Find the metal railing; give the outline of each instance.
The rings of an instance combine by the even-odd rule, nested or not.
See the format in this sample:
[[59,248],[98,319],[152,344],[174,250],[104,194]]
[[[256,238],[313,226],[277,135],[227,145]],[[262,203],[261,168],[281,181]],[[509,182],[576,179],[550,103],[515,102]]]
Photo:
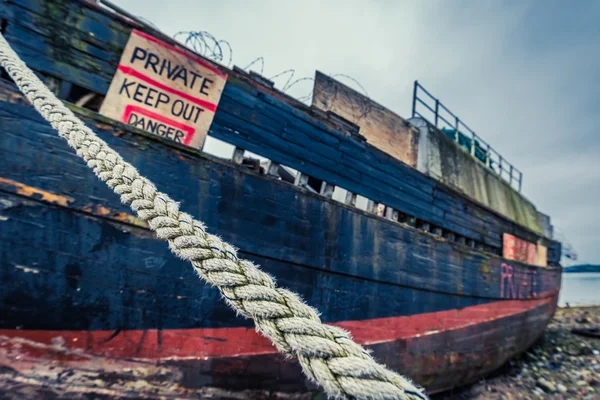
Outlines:
[[421,85],[416,80],[414,86],[412,106],[412,117],[420,117],[438,129],[475,158],[493,171],[504,180],[520,192],[522,188],[523,175],[521,171],[516,168],[479,136],[436,98],[432,95]]

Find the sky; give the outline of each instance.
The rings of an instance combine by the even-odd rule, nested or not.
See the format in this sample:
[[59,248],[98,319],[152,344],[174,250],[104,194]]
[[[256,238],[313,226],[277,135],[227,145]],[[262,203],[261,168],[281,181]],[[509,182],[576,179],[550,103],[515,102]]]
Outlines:
[[[216,39],[228,41],[233,51],[231,64],[245,68],[258,57],[264,58],[264,67],[257,61],[251,68],[269,78],[289,69],[295,69],[294,79],[313,77],[316,69],[330,75],[341,74],[338,80],[362,92],[406,119],[410,116],[413,83],[416,79],[437,97],[524,174],[523,193],[542,212],[551,216],[553,224],[578,253],[578,262],[600,263],[600,79],[600,2],[592,0],[565,1],[553,0],[445,0],[412,1],[392,0],[309,0],[295,1],[281,0],[200,2],[196,0],[116,0],[116,4],[151,23],[170,36],[182,31],[209,31]],[[287,92],[297,97],[309,94],[313,83],[305,78]],[[273,79],[280,89],[286,84],[287,75]]]

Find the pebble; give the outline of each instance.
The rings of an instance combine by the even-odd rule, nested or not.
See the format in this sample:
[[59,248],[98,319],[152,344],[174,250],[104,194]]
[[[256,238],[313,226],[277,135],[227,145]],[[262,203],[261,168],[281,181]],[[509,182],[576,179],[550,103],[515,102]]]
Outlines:
[[96,379],[91,382],[94,386],[99,387],[103,387],[105,386],[105,382],[99,379]]
[[148,369],[146,368],[137,368],[133,370],[132,373],[134,377],[138,377],[147,376],[148,374]]
[[139,391],[141,391],[150,388],[150,386],[148,382],[144,380],[138,380],[134,382],[132,386],[134,390]]
[[589,399],[600,400],[600,341],[572,334],[571,329],[578,326],[577,319],[592,326],[600,326],[600,305],[584,310],[575,308],[559,309],[544,335],[543,339],[523,354],[510,360],[505,366],[505,373],[499,376],[491,377],[463,390],[462,394],[454,393],[448,397],[440,397],[440,400],[460,400],[464,399],[483,400],[504,400],[508,398],[525,400],[550,399]]
[[556,392],[557,389],[555,385],[551,382],[542,377],[541,377],[536,381],[537,386],[544,390],[546,392],[552,393]]
[[537,387],[533,390],[533,393],[539,396],[544,396],[545,394],[545,392],[541,389]]

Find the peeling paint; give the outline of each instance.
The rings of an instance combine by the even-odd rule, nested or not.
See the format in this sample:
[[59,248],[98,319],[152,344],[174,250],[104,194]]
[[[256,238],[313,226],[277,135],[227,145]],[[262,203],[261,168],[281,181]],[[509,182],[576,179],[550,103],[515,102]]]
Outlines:
[[9,92],[4,91],[0,92],[0,100],[3,101],[13,104],[24,103],[24,99],[22,95],[18,92]]
[[16,203],[6,199],[0,199],[0,210],[6,210],[15,206],[16,204]]
[[16,269],[22,270],[25,273],[31,273],[36,274],[40,273],[40,270],[36,268],[30,268],[25,266],[19,265],[14,265]]
[[120,212],[109,209],[101,205],[91,205],[81,209],[82,211],[93,214],[101,216],[109,217],[116,220],[134,225],[145,228],[150,228],[146,222],[135,216],[124,212]]
[[70,197],[54,193],[26,185],[12,180],[0,177],[0,187],[5,187],[17,194],[59,205],[66,207],[70,204],[74,202],[74,199]]

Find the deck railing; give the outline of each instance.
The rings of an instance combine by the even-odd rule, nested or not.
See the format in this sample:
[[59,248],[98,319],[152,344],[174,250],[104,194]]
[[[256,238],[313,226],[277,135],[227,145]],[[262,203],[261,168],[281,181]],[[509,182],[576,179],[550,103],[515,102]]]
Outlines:
[[520,192],[522,188],[523,173],[516,168],[471,129],[464,122],[437,99],[426,90],[422,85],[415,81],[414,86],[412,106],[412,117],[420,117],[424,119],[454,141],[461,147]]

